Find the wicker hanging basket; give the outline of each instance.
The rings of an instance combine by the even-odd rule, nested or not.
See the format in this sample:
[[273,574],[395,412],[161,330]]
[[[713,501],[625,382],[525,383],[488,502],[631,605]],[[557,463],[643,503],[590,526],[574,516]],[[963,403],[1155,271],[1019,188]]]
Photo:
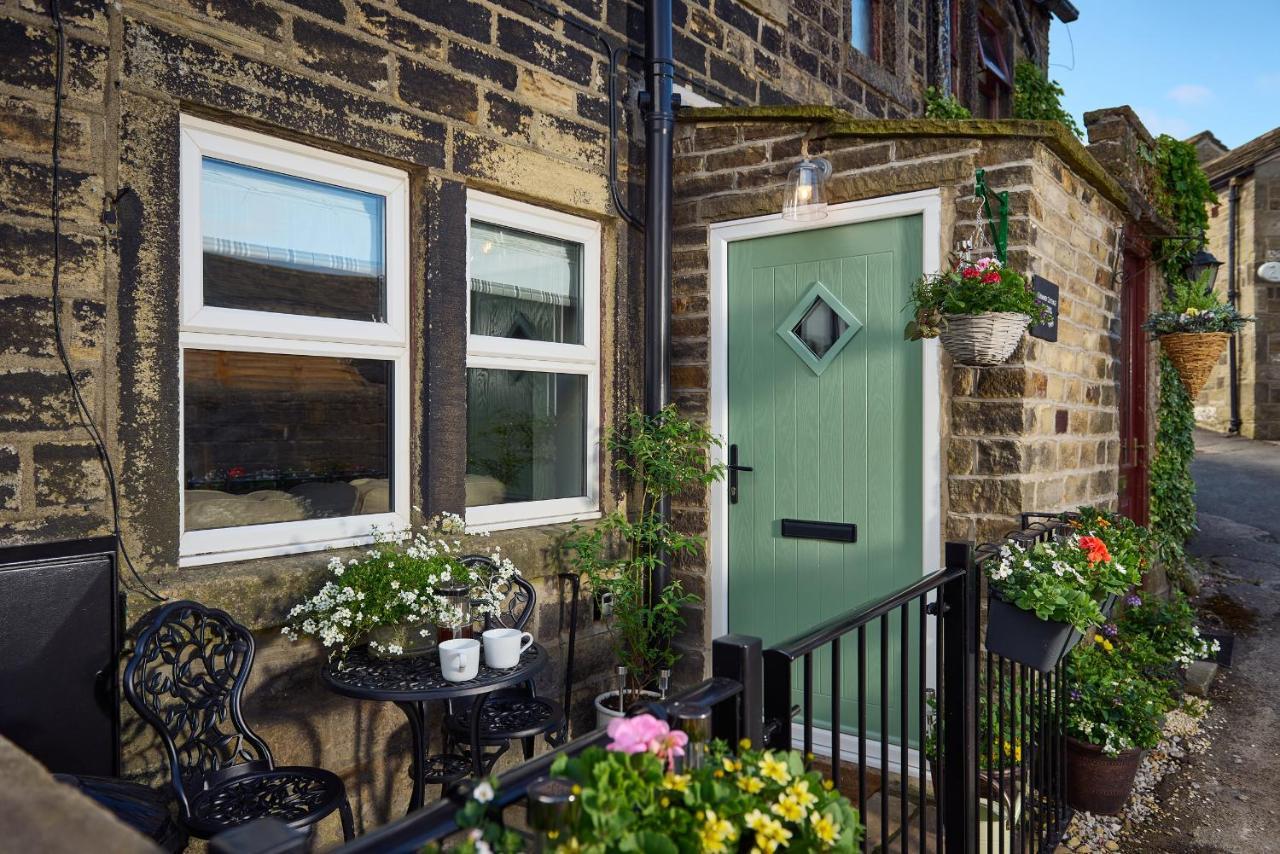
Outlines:
[[957,364],[973,366],[990,366],[1004,363],[1013,353],[1031,319],[1025,314],[1009,312],[990,312],[976,315],[945,315],[940,337],[943,346]]
[[1205,385],[1213,369],[1217,364],[1230,338],[1230,334],[1223,332],[1196,332],[1192,333],[1173,333],[1160,336],[1159,340],[1163,351],[1174,365],[1190,398],[1194,401]]

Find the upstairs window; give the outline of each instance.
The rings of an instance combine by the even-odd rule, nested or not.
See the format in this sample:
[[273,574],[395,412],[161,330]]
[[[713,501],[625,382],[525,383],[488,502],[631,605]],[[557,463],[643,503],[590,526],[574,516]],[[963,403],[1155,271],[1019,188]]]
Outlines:
[[409,518],[408,493],[407,174],[393,169],[185,116],[181,126],[181,329],[181,563],[191,565],[368,542],[375,529],[406,524]]
[[1012,109],[1013,76],[1010,58],[1011,36],[1009,29],[999,18],[985,12],[979,18],[979,54],[980,66],[978,74],[978,103],[976,112],[979,117],[995,119],[1009,117]]
[[468,311],[466,504],[468,523],[492,529],[582,519],[597,513],[599,506],[599,317],[600,231],[597,223],[474,191],[468,196]]
[[851,47],[868,57],[874,57],[875,44],[874,35],[874,0],[850,0],[850,21],[849,38]]

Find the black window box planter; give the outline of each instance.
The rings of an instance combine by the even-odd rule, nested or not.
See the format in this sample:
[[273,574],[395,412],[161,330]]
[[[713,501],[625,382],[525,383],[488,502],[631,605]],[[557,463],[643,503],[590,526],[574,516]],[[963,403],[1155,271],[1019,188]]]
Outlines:
[[1041,673],[1049,673],[1081,639],[1082,635],[1069,624],[1055,621],[1042,620],[1033,612],[1022,609],[995,596],[990,596],[988,606],[986,644],[987,650],[1006,659],[1028,666]]

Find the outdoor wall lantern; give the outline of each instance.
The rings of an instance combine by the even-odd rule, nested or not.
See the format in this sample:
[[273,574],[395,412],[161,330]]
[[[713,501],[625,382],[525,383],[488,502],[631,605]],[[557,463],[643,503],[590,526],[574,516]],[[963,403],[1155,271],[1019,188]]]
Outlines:
[[784,219],[795,221],[810,221],[824,219],[827,215],[827,197],[826,186],[832,171],[832,167],[829,161],[823,158],[810,158],[806,155],[802,162],[793,167],[788,176],[783,205],[782,215]]
[[1187,279],[1194,282],[1207,273],[1205,284],[1205,292],[1213,291],[1218,272],[1223,263],[1205,248],[1203,243],[1182,270]]

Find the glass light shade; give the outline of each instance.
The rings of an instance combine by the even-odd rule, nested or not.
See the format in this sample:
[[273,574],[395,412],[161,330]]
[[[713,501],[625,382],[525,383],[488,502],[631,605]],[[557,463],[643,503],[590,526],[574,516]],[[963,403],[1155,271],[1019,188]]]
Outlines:
[[1184,268],[1184,273],[1189,280],[1195,282],[1207,272],[1208,276],[1205,282],[1205,292],[1212,291],[1214,286],[1219,269],[1224,264],[1202,246]]
[[808,221],[822,219],[827,216],[827,202],[826,185],[831,173],[831,164],[826,159],[820,158],[811,159],[806,157],[803,161],[795,166],[789,173],[784,198],[782,215],[784,219],[799,221]]

